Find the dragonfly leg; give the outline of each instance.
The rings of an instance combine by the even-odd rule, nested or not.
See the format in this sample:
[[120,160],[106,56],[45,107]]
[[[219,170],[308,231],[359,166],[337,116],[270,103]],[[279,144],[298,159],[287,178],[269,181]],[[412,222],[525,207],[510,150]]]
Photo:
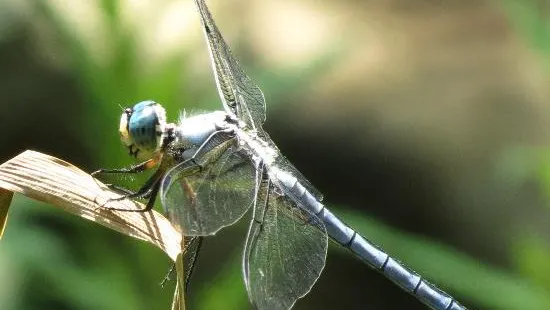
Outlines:
[[135,191],[133,191],[124,187],[114,184],[112,184],[108,183],[110,184],[105,184],[109,189],[121,192],[125,195],[128,195],[135,194]]
[[[187,263],[185,263],[185,280],[184,278],[185,292],[187,293],[192,275],[195,268],[197,259],[203,242],[203,237],[194,237],[190,242],[190,243],[186,249],[184,255],[188,254],[187,252],[191,246],[196,245],[196,248],[189,259]],[[166,275],[160,284],[163,288],[169,280],[171,282],[171,277],[174,272],[176,268],[176,264],[174,262]]]
[[172,263],[171,266],[171,267],[163,279],[160,284],[160,285],[163,289],[167,282],[171,281],[171,277],[174,272],[176,267],[176,263]]
[[203,237],[200,236],[193,240],[198,243],[197,244],[196,249],[189,261],[188,265],[187,270],[189,270],[185,276],[185,292],[187,293],[191,278],[196,266],[196,262],[198,258],[200,250],[202,246],[203,242]]
[[152,158],[143,162],[129,167],[110,169],[104,169],[102,168],[91,173],[91,175],[95,177],[96,175],[104,173],[112,174],[115,173],[124,173],[133,174],[142,172],[153,167],[158,163],[159,159],[157,158]]
[[[152,209],[156,200],[157,195],[160,188],[160,181],[164,171],[165,170],[159,169],[151,176],[139,190],[135,192],[131,192],[125,195],[116,198],[112,198],[106,201],[107,202],[101,206],[104,208],[112,210],[132,212],[146,212]],[[115,201],[119,201],[127,199],[134,199],[137,198],[149,198],[145,208],[136,210],[131,209],[127,209],[107,207],[105,205],[110,202]]]

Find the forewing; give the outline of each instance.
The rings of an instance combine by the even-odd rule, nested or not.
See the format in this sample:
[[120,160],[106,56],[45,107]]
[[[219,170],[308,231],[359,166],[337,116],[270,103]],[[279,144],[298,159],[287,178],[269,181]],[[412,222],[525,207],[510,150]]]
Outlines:
[[198,167],[193,160],[186,161],[174,167],[167,173],[162,182],[161,193],[162,204],[169,219],[185,236],[203,236],[215,234],[219,230],[234,223],[241,218],[252,204],[254,194],[255,178],[255,170],[248,157],[238,146],[235,140],[230,140],[205,154],[207,159],[196,158],[196,162],[200,162],[204,166]]
[[327,250],[327,235],[324,225],[315,215],[296,205],[287,197],[281,195],[270,181],[262,183],[255,206],[254,219],[250,226],[244,255],[243,266],[245,281],[249,297],[254,305],[261,310],[290,309],[296,300],[308,293],[324,268]]
[[194,0],[199,12],[209,51],[213,70],[219,94],[225,109],[228,113],[235,116],[246,124],[249,128],[261,131],[261,127],[265,120],[266,116],[266,105],[264,96],[261,90],[246,74],[232,54],[231,50],[225,41],[215,23],[207,6],[203,0]]

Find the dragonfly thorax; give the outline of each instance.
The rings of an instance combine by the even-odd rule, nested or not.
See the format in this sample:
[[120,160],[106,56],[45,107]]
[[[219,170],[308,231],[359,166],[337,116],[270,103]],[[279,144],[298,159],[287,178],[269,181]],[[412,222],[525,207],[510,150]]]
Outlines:
[[138,103],[131,108],[127,108],[121,116],[119,130],[121,141],[124,146],[129,150],[129,154],[141,160],[145,160],[153,157],[159,153],[164,140],[167,136],[166,128],[167,128],[165,109],[159,104],[153,101],[143,101]]
[[172,144],[172,147],[185,150],[184,159],[188,159],[189,155],[193,155],[195,151],[203,145],[203,144],[211,135],[220,130],[226,128],[227,113],[223,111],[215,111],[200,114],[190,115],[182,114],[178,123],[174,131],[174,140]]

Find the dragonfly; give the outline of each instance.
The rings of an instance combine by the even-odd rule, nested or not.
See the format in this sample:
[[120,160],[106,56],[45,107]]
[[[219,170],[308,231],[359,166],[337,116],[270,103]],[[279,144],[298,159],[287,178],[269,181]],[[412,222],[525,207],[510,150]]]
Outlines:
[[140,163],[127,168],[95,171],[98,173],[137,173],[153,168],[157,169],[141,188],[114,199],[143,198],[149,199],[143,212],[153,208],[156,197],[160,196],[162,208],[171,222],[185,237],[200,238],[216,234],[220,230],[237,222],[251,209],[251,214],[242,261],[244,281],[250,302],[257,310],[291,309],[296,301],[307,294],[320,276],[325,264],[329,239],[344,247],[430,308],[438,310],[458,310],[467,309],[451,296],[438,288],[385,252],[342,221],[322,203],[323,196],[283,155],[262,127],[266,119],[266,101],[260,88],[244,71],[232,53],[215,22],[204,0],[194,0],[198,12],[206,41],[216,85],[223,107],[223,111],[191,115],[182,114],[177,124],[167,122],[165,109],[158,103],[150,100],[140,102],[122,113],[119,130],[122,143]]

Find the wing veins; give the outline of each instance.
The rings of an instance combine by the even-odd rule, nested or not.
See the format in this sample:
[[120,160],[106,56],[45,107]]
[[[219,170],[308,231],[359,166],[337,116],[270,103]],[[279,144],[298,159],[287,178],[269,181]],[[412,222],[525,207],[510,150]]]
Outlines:
[[203,0],[194,0],[201,15],[201,19],[208,45],[218,88],[221,98],[226,108],[252,128],[256,130],[261,130],[261,125],[265,120],[265,98],[261,90],[246,74],[233,55],[229,46],[225,41],[213,19],[211,14]]

